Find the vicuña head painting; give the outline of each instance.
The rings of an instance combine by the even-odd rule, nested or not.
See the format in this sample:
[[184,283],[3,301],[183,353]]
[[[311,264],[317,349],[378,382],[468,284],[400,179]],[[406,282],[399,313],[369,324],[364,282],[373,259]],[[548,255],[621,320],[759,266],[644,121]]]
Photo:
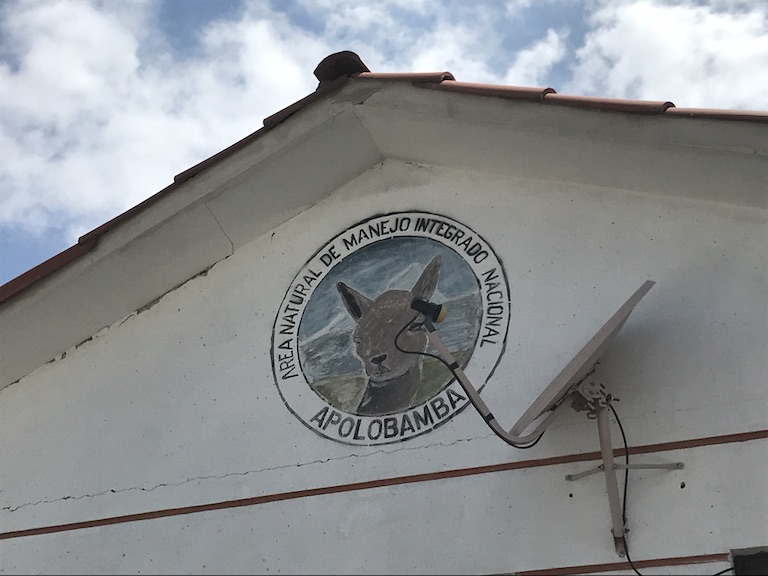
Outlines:
[[[462,360],[469,360],[477,340],[481,312],[480,289],[474,273],[458,254],[438,242],[423,238],[394,238],[367,246],[351,254],[325,277],[315,291],[302,320],[299,338],[299,353],[301,364],[313,390],[331,404],[344,411],[362,416],[378,416],[400,412],[423,402],[443,388],[451,379],[451,374],[438,360],[417,354],[426,350],[427,336],[415,326],[406,326],[418,314],[409,307],[414,296],[429,299],[438,295],[451,311],[445,325],[452,352]],[[403,352],[395,344],[395,336],[405,327],[397,342]]]
[[418,316],[410,306],[414,297],[430,300],[437,286],[440,263],[440,255],[433,258],[410,290],[388,290],[371,299],[340,281],[337,285],[345,307],[356,323],[353,338],[357,354],[363,361],[368,380],[362,399],[355,413],[362,415],[379,415],[402,411],[412,406],[412,399],[422,382],[422,355],[427,345],[427,336],[419,324],[411,324]]

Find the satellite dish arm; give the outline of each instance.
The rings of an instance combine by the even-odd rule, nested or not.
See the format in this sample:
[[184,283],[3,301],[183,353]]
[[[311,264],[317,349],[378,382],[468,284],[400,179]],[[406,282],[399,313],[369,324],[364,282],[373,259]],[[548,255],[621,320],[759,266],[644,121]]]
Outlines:
[[552,422],[562,403],[552,408],[548,414],[531,433],[522,436],[513,434],[502,427],[460,366],[437,333],[433,323],[433,319],[430,315],[424,314],[424,325],[427,331],[427,335],[429,340],[437,350],[440,357],[451,371],[468,396],[469,400],[493,432],[508,444],[518,448],[524,448],[537,440]]

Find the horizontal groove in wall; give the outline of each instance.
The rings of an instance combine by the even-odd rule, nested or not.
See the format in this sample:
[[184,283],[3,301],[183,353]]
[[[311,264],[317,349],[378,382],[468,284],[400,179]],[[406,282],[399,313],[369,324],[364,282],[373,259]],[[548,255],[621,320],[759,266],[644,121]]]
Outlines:
[[[469,476],[578,462],[591,461],[600,459],[600,452],[583,453],[520,461],[396,477],[271,494],[247,498],[145,512],[56,525],[52,525],[0,533],[0,540],[61,532],[175,516],[257,505],[274,502],[332,494]],[[646,454],[722,444],[759,440],[768,438],[768,430],[757,431],[639,446],[629,448],[629,454]],[[624,456],[624,448],[614,450],[614,456]]]
[[[613,572],[623,570],[633,570],[628,562],[617,562],[612,563],[562,567],[516,572],[514,576],[565,576],[606,572]],[[632,560],[635,567],[639,569],[643,568],[679,566],[729,561],[729,553],[714,554],[641,560]]]

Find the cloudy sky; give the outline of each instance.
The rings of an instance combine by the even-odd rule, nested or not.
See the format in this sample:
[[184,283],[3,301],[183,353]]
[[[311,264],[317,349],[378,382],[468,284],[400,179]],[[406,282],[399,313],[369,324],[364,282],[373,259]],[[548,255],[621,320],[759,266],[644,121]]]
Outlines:
[[552,87],[560,93],[674,101],[677,106],[768,109],[768,0],[473,0],[272,0],[0,0],[0,285],[76,242],[76,238],[170,184],[174,175],[261,127],[262,119],[316,89],[313,67],[328,54],[345,49],[356,51],[372,71],[450,71],[461,81]]

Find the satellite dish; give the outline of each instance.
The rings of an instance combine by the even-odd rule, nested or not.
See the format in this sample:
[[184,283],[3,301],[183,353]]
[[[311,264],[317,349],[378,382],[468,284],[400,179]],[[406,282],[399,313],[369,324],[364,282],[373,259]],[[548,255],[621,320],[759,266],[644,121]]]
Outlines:
[[[437,333],[433,323],[438,322],[445,316],[445,307],[415,298],[411,307],[422,314],[429,339],[466,393],[470,401],[493,431],[507,443],[519,448],[537,440],[549,425],[566,398],[578,390],[583,398],[582,409],[589,407],[594,412],[601,400],[605,406],[605,391],[595,386],[584,386],[588,376],[594,371],[595,365],[617,334],[634,308],[656,282],[647,280],[598,331],[545,389],[524,413],[513,427],[508,431],[501,426],[460,367]],[[532,432],[525,433],[536,420],[541,420]],[[545,419],[539,419],[546,414]]]
[[[415,298],[411,307],[420,313],[430,341],[469,397],[470,401],[496,435],[509,444],[519,448],[529,447],[539,439],[564,404],[566,399],[573,398],[571,405],[576,411],[587,410],[589,416],[597,421],[602,464],[593,470],[566,476],[566,480],[573,481],[600,472],[604,472],[611,516],[612,532],[617,555],[626,556],[625,525],[619,497],[616,469],[639,468],[670,469],[680,469],[684,467],[683,463],[640,464],[614,464],[608,413],[612,396],[607,393],[603,384],[596,381],[592,376],[598,361],[613,341],[635,307],[656,282],[648,280],[622,305],[584,346],[528,408],[513,427],[508,431],[501,427],[492,413],[435,330],[434,322],[440,322],[447,312],[443,306]],[[536,421],[540,421],[531,433],[525,433]]]
[[599,359],[614,340],[635,307],[654,285],[654,281],[648,280],[624,303],[585,345],[536,399],[524,413],[510,431],[511,435],[519,435],[541,416],[559,405],[569,393],[591,373]]

